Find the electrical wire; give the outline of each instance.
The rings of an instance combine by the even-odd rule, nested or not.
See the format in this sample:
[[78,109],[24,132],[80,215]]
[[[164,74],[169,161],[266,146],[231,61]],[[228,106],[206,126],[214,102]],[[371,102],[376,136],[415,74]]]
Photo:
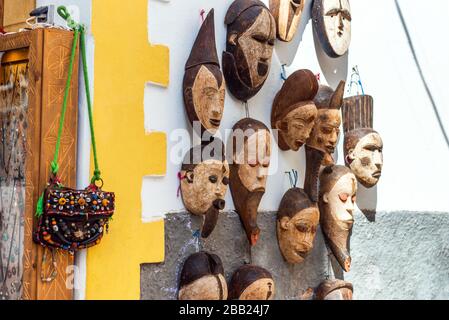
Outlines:
[[440,115],[434,98],[431,92],[424,75],[422,68],[418,59],[412,39],[408,28],[401,8],[398,0],[395,0],[396,7],[402,24],[413,56],[416,65],[420,75],[422,81],[435,113],[438,122],[442,133],[446,143],[449,149],[449,139]]

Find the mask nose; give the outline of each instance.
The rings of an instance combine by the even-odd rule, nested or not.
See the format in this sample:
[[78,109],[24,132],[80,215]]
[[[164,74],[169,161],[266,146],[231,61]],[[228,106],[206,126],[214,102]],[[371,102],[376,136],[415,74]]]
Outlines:
[[374,164],[375,164],[377,168],[381,169],[383,164],[382,153],[380,151],[376,150],[374,154]]
[[352,202],[351,198],[348,198],[348,199],[345,206],[347,208],[345,208],[348,213],[352,216],[353,216],[354,208],[354,204]]
[[265,178],[266,174],[266,168],[265,168],[261,166],[257,169],[257,177],[260,181],[261,180],[264,178]]

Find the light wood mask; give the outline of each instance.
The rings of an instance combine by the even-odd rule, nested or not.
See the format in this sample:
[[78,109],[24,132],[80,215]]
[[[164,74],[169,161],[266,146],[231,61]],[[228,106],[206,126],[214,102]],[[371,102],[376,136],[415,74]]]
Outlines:
[[323,169],[320,175],[320,194],[319,198],[320,220],[320,224],[326,241],[333,254],[345,272],[349,272],[351,265],[351,257],[349,251],[349,244],[352,227],[354,222],[353,213],[355,207],[357,187],[356,179],[353,173],[347,167],[334,165]]
[[274,280],[270,272],[261,267],[253,265],[244,265],[237,269],[233,275],[229,287],[229,300],[273,300],[275,295],[275,285]]
[[183,202],[187,210],[194,215],[200,216],[204,216],[204,221],[201,234],[203,238],[207,238],[215,228],[220,210],[224,209],[225,205],[225,197],[229,182],[229,175],[230,171],[228,163],[225,158],[223,142],[216,138],[211,143],[194,147],[186,155],[183,162],[181,170],[181,193]]
[[289,150],[298,151],[307,140],[314,126],[318,111],[313,100],[318,92],[319,85],[314,74],[309,70],[298,70],[289,76],[276,96],[273,103],[271,115],[271,128],[279,130],[278,140],[278,144],[281,150],[285,151]]
[[344,144],[344,151],[345,163],[353,172],[361,184],[367,188],[373,188],[378,182],[382,173],[383,161],[383,142],[379,134],[373,130],[373,113],[374,101],[372,97],[367,95],[359,95],[344,99],[342,111],[343,115],[343,126],[345,135]]
[[223,54],[222,62],[225,79],[230,92],[238,99],[245,102],[257,94],[264,84],[269,74],[276,35],[276,28],[274,19],[269,10],[260,0],[235,0],[231,5],[225,17],[225,23],[227,26],[227,39],[226,50]]
[[204,21],[196,39],[185,67],[185,72],[183,84],[183,92],[185,109],[190,122],[199,121],[201,125],[201,134],[206,130],[213,135],[217,132],[223,116],[225,97],[225,83],[223,75],[220,69],[216,47],[215,39],[214,10],[212,9],[209,13]]
[[239,215],[249,241],[252,246],[256,244],[259,238],[260,230],[257,225],[258,206],[265,192],[267,178],[270,161],[271,147],[271,135],[269,130],[262,122],[249,118],[245,118],[236,123],[233,128],[232,143],[233,141],[233,160],[230,166],[230,187],[231,193],[236,210]]
[[312,249],[320,216],[317,204],[318,196],[318,183],[319,171],[324,154],[322,151],[306,146],[307,164],[305,184],[304,190],[295,187],[287,191],[283,197],[280,204],[277,215],[277,237],[280,250],[285,260],[292,264],[301,264]]
[[334,164],[333,154],[337,145],[340,130],[341,120],[341,115],[340,111],[343,101],[345,82],[341,81],[336,90],[324,85],[321,85],[314,100],[316,106],[318,110],[318,114],[313,129],[307,142],[307,145],[325,152],[325,157],[323,161],[323,165],[329,165]]
[[269,5],[271,12],[275,19],[277,28],[277,36],[279,40],[286,42],[290,42],[295,35],[298,29],[300,23],[304,8],[305,2],[307,0],[270,0]]
[[351,283],[341,280],[335,279],[337,280],[326,280],[320,284],[318,288],[315,291],[315,300],[352,300],[353,296],[353,286]]
[[228,296],[228,291],[226,282],[224,276],[224,271],[221,259],[217,255],[204,252],[199,252],[188,257],[184,263],[180,279],[178,295],[178,300],[226,300]]
[[344,55],[349,49],[351,38],[351,24],[352,18],[349,0],[314,0],[312,12],[313,28],[316,35],[323,49],[330,58],[337,58]]

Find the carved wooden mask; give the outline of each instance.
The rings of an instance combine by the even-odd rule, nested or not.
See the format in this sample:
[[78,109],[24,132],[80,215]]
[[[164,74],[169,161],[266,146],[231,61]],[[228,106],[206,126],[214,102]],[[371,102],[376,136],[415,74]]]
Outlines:
[[187,114],[190,122],[200,121],[202,130],[207,130],[214,136],[220,125],[223,115],[225,96],[225,83],[223,75],[220,69],[216,47],[215,39],[214,10],[212,9],[205,19],[193,46],[191,53],[185,67],[185,72],[183,86],[184,102]]
[[255,245],[259,237],[260,230],[257,225],[257,214],[259,204],[265,192],[266,184],[270,161],[271,147],[271,135],[269,129],[262,122],[249,118],[241,120],[234,125],[232,138],[233,146],[233,154],[232,163],[230,167],[230,187],[233,200],[236,210],[239,215],[251,245]]
[[318,110],[318,114],[313,129],[307,142],[308,145],[312,147],[326,152],[326,155],[322,165],[330,165],[334,163],[332,156],[336,148],[340,131],[341,119],[340,111],[343,101],[345,82],[342,80],[335,91],[331,88],[327,86],[321,85],[317,94],[314,100],[316,106]]
[[220,140],[215,138],[211,144],[193,147],[186,155],[183,162],[181,170],[181,192],[183,201],[186,208],[192,214],[205,217],[202,232],[202,237],[207,238],[214,229],[218,219],[219,211],[225,208],[225,196],[229,182],[229,165],[225,158],[223,145]]
[[274,99],[271,116],[271,123],[272,129],[279,129],[278,142],[280,149],[284,151],[289,150],[297,151],[307,140],[314,126],[317,115],[317,109],[313,100],[317,94],[319,86],[315,76],[310,70],[299,70],[290,75]]
[[235,0],[231,5],[225,18],[225,23],[227,26],[227,41],[226,50],[223,54],[223,69],[226,82],[231,93],[238,99],[242,101],[247,101],[259,92],[268,77],[270,69],[276,31],[275,22],[273,17],[267,7],[260,0]]
[[221,259],[217,255],[204,252],[201,252],[190,255],[184,263],[180,279],[178,297],[179,300],[227,300],[228,292],[226,281],[224,277],[224,271]]
[[245,265],[236,270],[232,277],[229,288],[229,300],[272,300],[275,295],[275,285],[274,280],[270,272],[263,268],[252,265]]
[[320,42],[323,49],[329,57],[336,58],[342,56],[348,51],[351,40],[351,20],[352,20],[349,0],[314,0],[312,15],[314,30]]
[[351,258],[348,249],[350,234],[354,222],[353,215],[356,200],[357,182],[353,173],[347,167],[334,165],[324,168],[320,176],[320,196],[319,200],[320,218],[320,223],[326,240],[335,257],[343,269],[348,273],[351,265]]
[[361,184],[367,188],[374,187],[378,182],[382,173],[383,161],[383,142],[379,134],[373,130],[373,97],[366,95],[361,96],[356,96],[344,99],[343,110],[343,125],[345,134],[344,147],[345,163],[353,172]]
[[286,42],[290,42],[295,35],[298,29],[301,19],[302,14],[304,9],[304,5],[306,0],[270,0],[269,5],[272,13],[275,19],[277,28],[277,36],[279,40]]
[[310,200],[308,195],[302,190],[298,188],[291,188],[283,197],[277,215],[277,234],[279,246],[284,259],[288,262],[294,264],[302,263],[313,247],[313,243],[316,233],[317,227],[319,223],[319,211],[317,205]]
[[327,280],[321,283],[315,292],[315,300],[352,300],[353,296],[353,286],[351,283],[341,280]]

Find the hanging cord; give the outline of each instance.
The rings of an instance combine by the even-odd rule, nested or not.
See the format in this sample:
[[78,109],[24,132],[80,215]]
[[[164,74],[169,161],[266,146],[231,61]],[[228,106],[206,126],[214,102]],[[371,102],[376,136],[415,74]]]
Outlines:
[[[74,31],[74,37],[70,59],[68,76],[66,84],[62,108],[54,157],[51,163],[51,169],[53,176],[50,183],[55,183],[61,188],[60,180],[57,176],[59,169],[58,159],[63,129],[71,84],[78,40],[80,40],[80,48],[83,67],[83,74],[86,96],[88,111],[91,139],[95,167],[92,179],[91,180],[91,188],[102,188],[103,184],[99,167],[94,130],[92,106],[87,65],[85,39],[85,27],[72,19],[65,6],[59,6],[57,10],[58,14],[66,21],[68,26]],[[38,201],[36,211],[36,216],[39,217],[43,214],[43,200],[44,194],[42,194]],[[96,182],[102,182],[98,187]]]
[[359,95],[359,87],[363,95],[365,95],[365,94],[359,71],[358,68],[358,66],[357,65],[352,68],[352,72],[350,81],[350,85],[348,89],[348,93],[351,93],[352,91],[353,86],[355,85],[357,89],[357,95]]
[[245,100],[244,104],[246,116],[246,118],[250,118],[249,108],[247,100],[246,102]]
[[291,186],[291,188],[296,188],[298,181],[299,178],[298,171],[294,169],[290,170],[292,171],[288,171],[284,173],[288,175]]
[[200,15],[202,20],[203,23],[205,19],[205,17],[204,19],[205,9],[201,9],[200,11]]
[[[54,281],[56,278],[58,273],[57,270],[57,263],[54,249],[49,249],[45,246],[44,249],[41,266],[41,272],[40,277],[42,282],[46,282],[48,283]],[[44,272],[44,266],[47,259],[47,252],[51,250],[52,260],[50,271],[51,269],[50,276],[46,276]]]
[[285,70],[286,64],[282,64],[281,67],[281,79],[285,81],[287,80],[286,69]]
[[434,98],[431,92],[426,80],[415,50],[414,44],[413,43],[404,17],[400,6],[398,0],[395,0],[396,7],[407,38],[414,60],[418,70],[426,92],[429,98],[437,119],[439,125],[443,136],[448,147],[449,147],[449,138],[443,123],[440,115]]

